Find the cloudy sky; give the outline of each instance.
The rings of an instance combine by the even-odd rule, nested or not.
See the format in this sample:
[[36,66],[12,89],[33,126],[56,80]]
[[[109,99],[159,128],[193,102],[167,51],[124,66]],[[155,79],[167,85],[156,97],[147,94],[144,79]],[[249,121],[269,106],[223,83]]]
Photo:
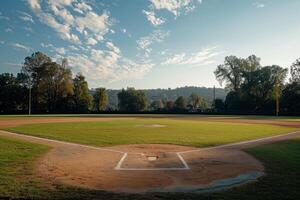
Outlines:
[[91,87],[123,88],[129,86],[140,88],[163,88],[183,86],[219,86],[213,73],[217,65],[222,63],[226,55],[233,55],[245,57],[253,53],[262,58],[262,65],[277,64],[288,68],[295,59],[300,57],[300,0],[132,0],[0,0],[0,72],[18,72],[25,57],[36,51],[40,51],[45,53],[55,60],[59,61],[66,57],[73,72],[82,72],[86,77]]

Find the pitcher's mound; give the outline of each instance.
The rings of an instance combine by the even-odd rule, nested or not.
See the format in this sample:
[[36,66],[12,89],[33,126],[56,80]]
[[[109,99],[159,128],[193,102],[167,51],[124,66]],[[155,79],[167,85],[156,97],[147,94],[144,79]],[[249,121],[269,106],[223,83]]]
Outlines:
[[111,147],[104,149],[93,149],[82,146],[70,146],[61,144],[54,147],[38,164],[38,171],[39,175],[53,182],[55,182],[96,189],[118,192],[187,192],[212,191],[222,189],[244,183],[254,180],[263,174],[263,167],[261,163],[251,156],[244,152],[238,150],[226,149],[203,150],[194,148],[174,145],[123,145]]

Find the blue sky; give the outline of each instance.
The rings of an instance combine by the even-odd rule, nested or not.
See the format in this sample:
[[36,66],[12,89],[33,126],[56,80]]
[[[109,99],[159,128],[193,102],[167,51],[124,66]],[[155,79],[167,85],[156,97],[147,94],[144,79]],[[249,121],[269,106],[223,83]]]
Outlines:
[[24,0],[2,0],[0,8],[0,72],[18,73],[25,57],[36,51],[42,51],[58,62],[63,58],[67,58],[74,73],[81,72],[86,76],[90,87],[123,88],[129,86],[139,88],[173,88],[181,86],[219,86],[213,73],[217,65],[222,63],[226,55],[234,55],[244,57],[255,54],[260,57],[263,65],[277,64],[283,67],[289,67],[300,55],[300,0],[170,0]]

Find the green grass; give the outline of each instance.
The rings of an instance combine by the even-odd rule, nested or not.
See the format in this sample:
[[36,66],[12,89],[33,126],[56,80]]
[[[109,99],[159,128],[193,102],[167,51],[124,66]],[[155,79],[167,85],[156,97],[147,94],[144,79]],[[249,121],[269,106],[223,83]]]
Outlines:
[[3,197],[29,199],[47,199],[56,200],[70,199],[74,200],[85,199],[114,200],[165,200],[169,199],[176,200],[245,200],[293,200],[300,199],[300,192],[299,188],[300,182],[300,139],[297,139],[258,147],[246,150],[251,154],[263,162],[266,169],[267,175],[255,183],[235,188],[225,191],[216,193],[196,194],[189,194],[183,193],[177,194],[144,194],[140,195],[126,194],[116,194],[100,191],[82,189],[58,185],[50,189],[44,186],[47,184],[36,178],[32,177],[32,162],[42,154],[46,152],[48,148],[44,146],[23,142],[13,139],[8,139],[4,137],[0,137],[0,199]]
[[[201,121],[181,119],[153,119],[134,118],[100,122],[63,123],[36,124],[28,125],[24,125],[7,129],[10,131],[47,138],[67,141],[92,145],[99,146],[116,145],[120,144],[153,143],[175,144],[202,147],[211,146],[259,138],[295,131],[296,129],[287,127],[258,124],[248,124]],[[166,125],[163,127],[157,128],[147,127],[143,125],[152,125],[154,124]]]
[[38,145],[19,141],[18,140],[10,139],[4,137],[0,137],[0,196],[14,197],[15,198],[22,196],[29,196],[35,192],[38,187],[39,183],[39,179],[33,179],[32,176],[33,161],[39,156],[46,152],[49,148],[45,146]]

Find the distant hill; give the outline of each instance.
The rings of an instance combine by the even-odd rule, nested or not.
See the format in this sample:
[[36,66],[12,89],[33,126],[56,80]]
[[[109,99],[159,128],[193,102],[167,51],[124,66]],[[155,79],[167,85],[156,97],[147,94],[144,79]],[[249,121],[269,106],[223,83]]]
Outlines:
[[[200,95],[205,98],[208,102],[212,102],[213,98],[213,88],[199,87],[185,86],[187,87],[181,87],[173,89],[151,89],[143,90],[146,94],[150,102],[159,98],[166,100],[176,100],[176,98],[180,96],[189,97],[192,93],[196,93]],[[110,106],[112,107],[116,107],[118,103],[117,94],[122,90],[108,90],[109,102]],[[225,98],[227,93],[224,89],[220,88],[216,88],[216,98],[226,99]]]

